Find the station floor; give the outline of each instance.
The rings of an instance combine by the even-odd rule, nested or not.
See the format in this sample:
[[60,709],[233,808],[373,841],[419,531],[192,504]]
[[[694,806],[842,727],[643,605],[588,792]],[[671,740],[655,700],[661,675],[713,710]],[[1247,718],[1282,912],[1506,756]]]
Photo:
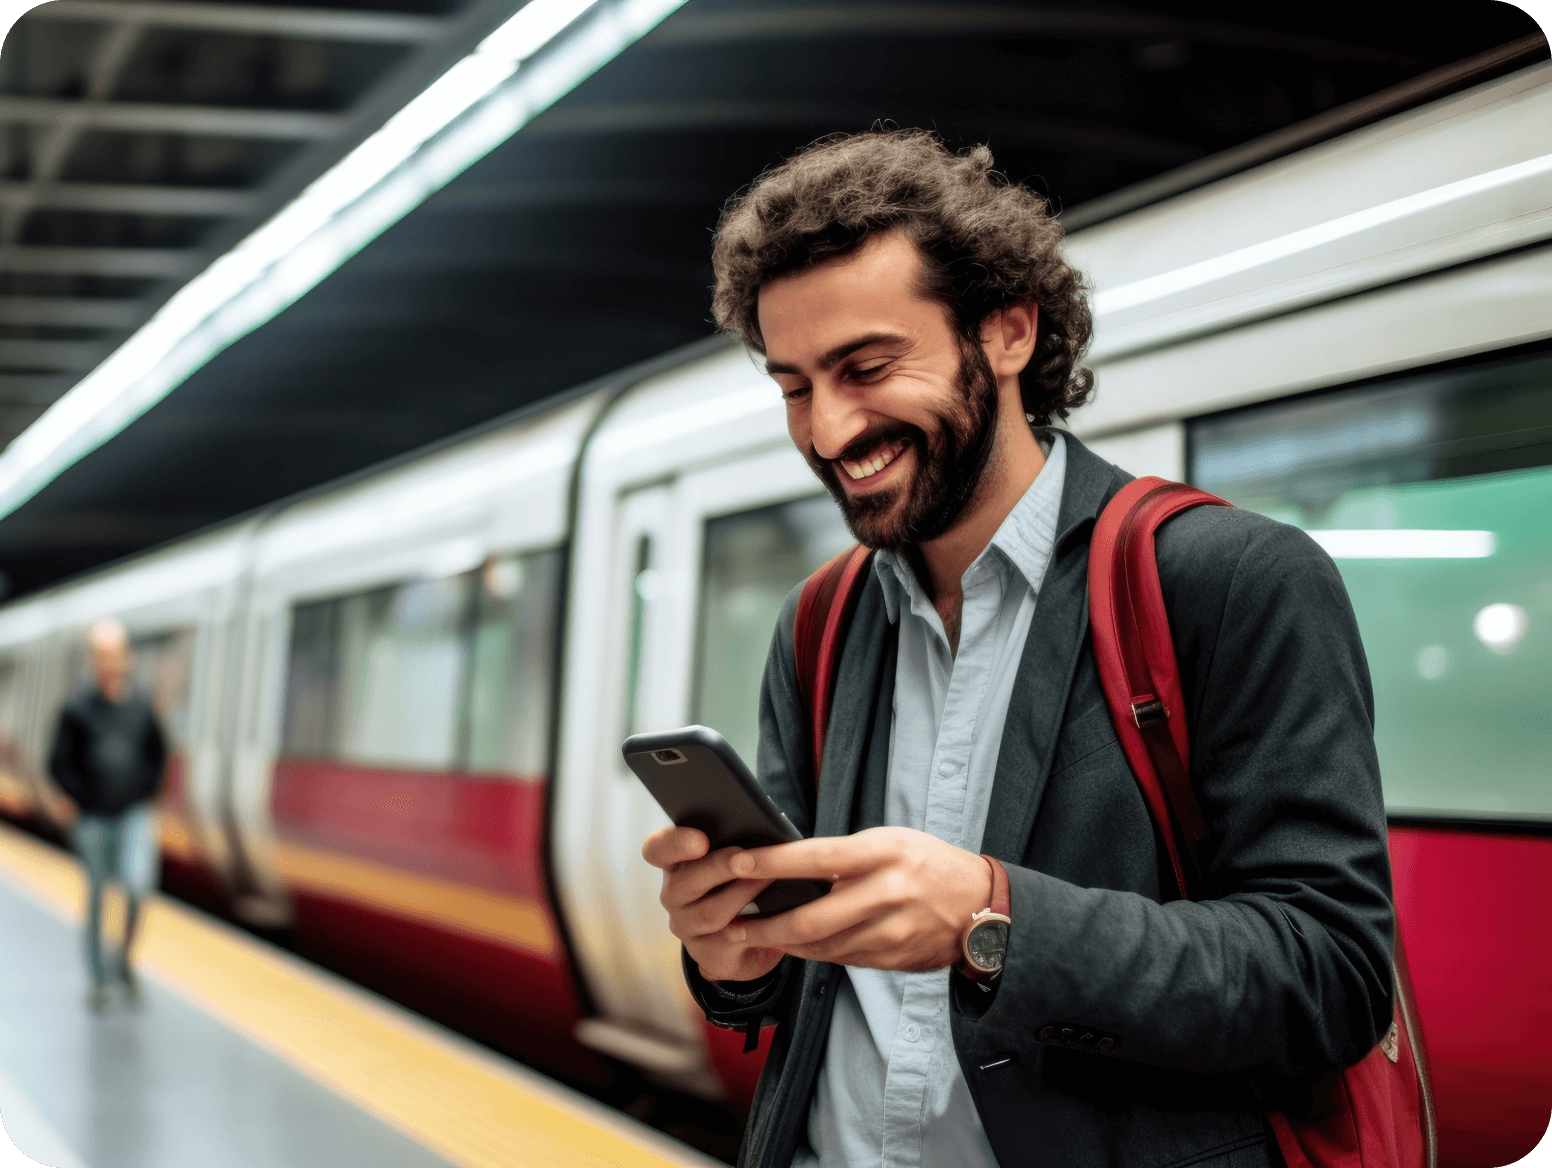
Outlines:
[[116,996],[100,1014],[89,1011],[79,926],[85,888],[72,858],[8,827],[0,830],[0,1168],[36,1162],[54,1168],[495,1168],[534,1165],[645,1167],[717,1164],[688,1147],[180,903],[157,899],[148,907],[136,953],[144,1001],[137,1007]]

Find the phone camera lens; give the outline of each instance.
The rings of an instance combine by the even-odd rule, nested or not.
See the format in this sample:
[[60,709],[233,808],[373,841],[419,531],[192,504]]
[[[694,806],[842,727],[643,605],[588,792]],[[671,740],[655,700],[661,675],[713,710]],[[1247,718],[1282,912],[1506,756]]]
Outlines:
[[679,750],[668,748],[653,751],[653,757],[661,764],[667,765],[684,762],[686,757]]

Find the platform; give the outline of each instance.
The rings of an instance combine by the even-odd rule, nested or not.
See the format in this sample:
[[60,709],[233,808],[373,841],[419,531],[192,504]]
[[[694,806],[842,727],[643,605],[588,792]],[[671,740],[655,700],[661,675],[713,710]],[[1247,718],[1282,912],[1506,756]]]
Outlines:
[[[116,996],[100,1014],[89,1011],[79,928],[85,887],[72,858],[7,826],[0,827],[0,1121],[17,1149],[50,1168],[502,1168],[515,1165],[616,1166],[716,1165],[695,1150],[223,923],[173,901],[157,898],[149,905],[136,950],[144,1001],[138,1008]],[[0,1138],[0,1165],[9,1168],[15,1154]]]

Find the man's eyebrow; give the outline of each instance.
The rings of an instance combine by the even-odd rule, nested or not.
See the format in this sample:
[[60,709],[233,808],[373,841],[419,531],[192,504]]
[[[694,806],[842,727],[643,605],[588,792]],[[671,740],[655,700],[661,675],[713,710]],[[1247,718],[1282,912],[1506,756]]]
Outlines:
[[[820,369],[829,370],[846,357],[860,349],[876,344],[885,343],[893,343],[904,344],[909,342],[909,338],[900,333],[879,332],[866,335],[840,344],[827,351],[819,358],[818,365]],[[800,375],[800,370],[789,364],[767,360],[765,367],[767,374],[785,374]]]

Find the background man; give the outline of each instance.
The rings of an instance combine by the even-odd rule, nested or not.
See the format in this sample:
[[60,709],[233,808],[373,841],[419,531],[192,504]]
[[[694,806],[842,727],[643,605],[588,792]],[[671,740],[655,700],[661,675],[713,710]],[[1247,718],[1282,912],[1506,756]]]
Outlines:
[[[829,140],[764,176],[725,215],[714,248],[717,320],[764,357],[788,405],[789,432],[864,543],[878,550],[842,654],[817,797],[793,652],[794,592],[775,631],[762,693],[759,779],[809,840],[773,848],[708,852],[701,832],[668,828],[646,841],[695,996],[714,1022],[780,1021],[740,1155],[747,1165],[1130,1165],[1246,1168],[1279,1163],[1264,1110],[1298,1106],[1311,1076],[1359,1061],[1390,1023],[1393,916],[1369,682],[1355,624],[1335,566],[1304,534],[1245,511],[1206,507],[1179,515],[1158,533],[1158,559],[1186,696],[1194,783],[1212,827],[1202,900],[1178,901],[1155,828],[1114,734],[1087,640],[1086,555],[1094,518],[1129,477],[1048,424],[1087,399],[1088,309],[1042,199],[997,177],[984,147],[955,157],[925,133],[905,131]],[[962,957],[972,915],[991,906],[1005,871],[1012,919],[1000,973],[988,980]],[[771,878],[832,879],[831,893],[784,915],[753,922],[737,914]]]
[[[88,643],[92,680],[71,697],[62,711],[50,759],[51,776],[80,809],[73,835],[89,881],[86,945],[92,1007],[102,1006],[110,977],[120,979],[133,997],[138,993],[128,958],[142,900],[156,885],[158,852],[152,803],[158,792],[166,762],[166,744],[148,696],[132,688],[130,648],[125,628],[116,620],[104,619],[91,626]],[[126,901],[124,935],[110,962],[104,960],[102,930],[103,893],[108,882],[119,883]]]

